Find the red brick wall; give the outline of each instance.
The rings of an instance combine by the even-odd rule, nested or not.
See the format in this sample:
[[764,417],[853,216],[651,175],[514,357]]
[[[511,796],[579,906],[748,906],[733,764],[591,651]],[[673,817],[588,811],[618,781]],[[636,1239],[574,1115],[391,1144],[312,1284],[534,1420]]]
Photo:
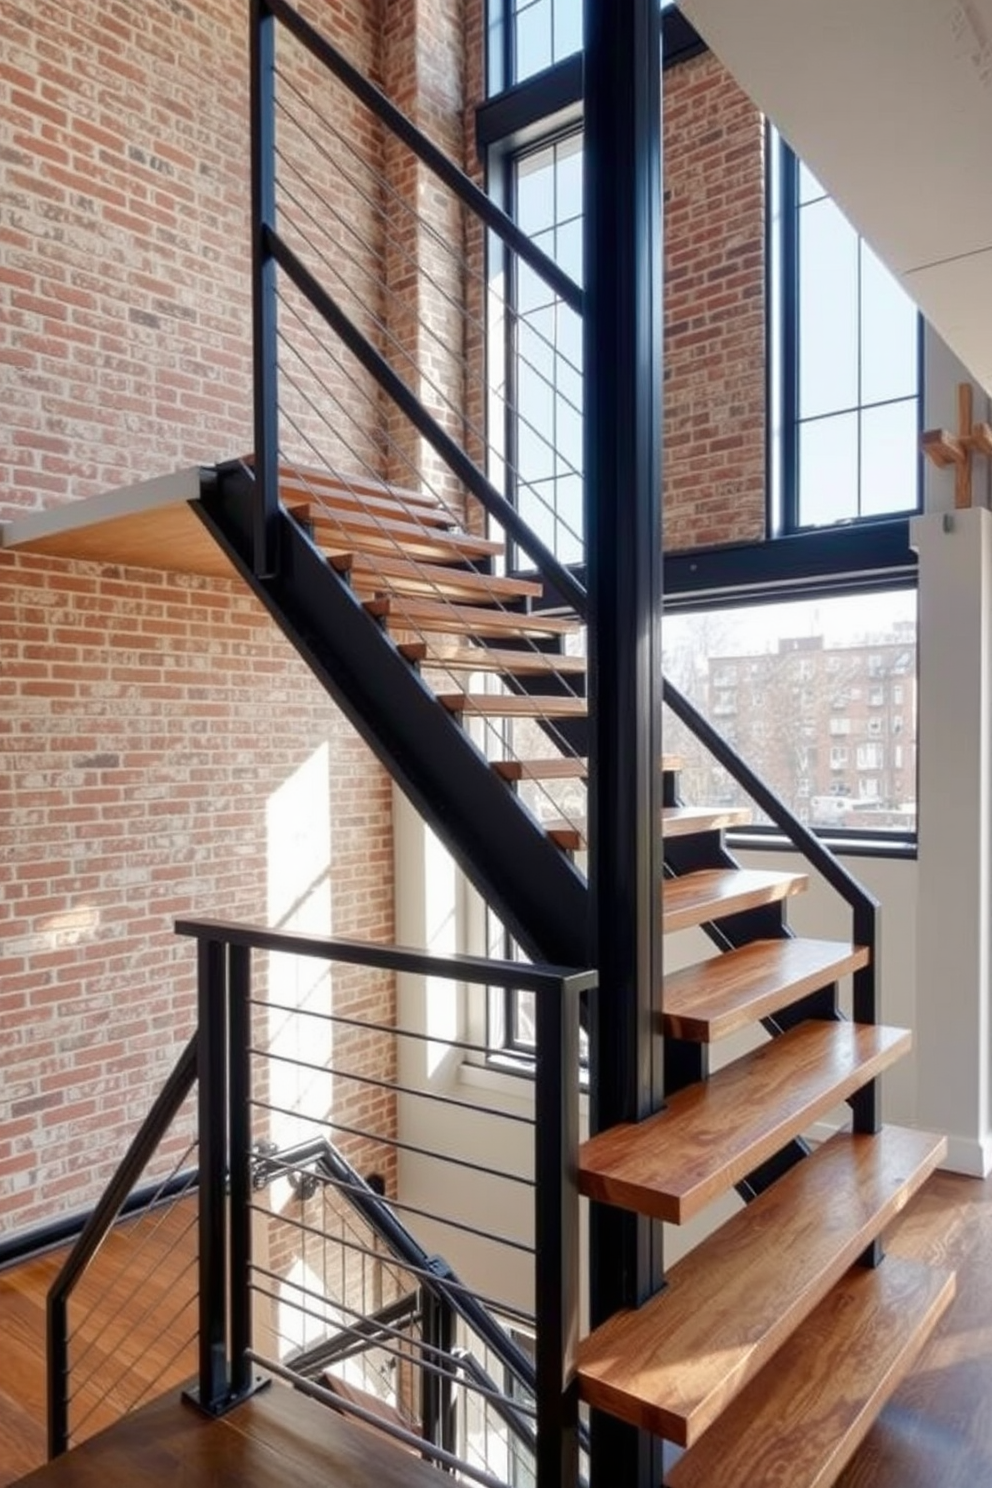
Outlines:
[[[4,767],[0,798],[2,952],[0,956],[0,1233],[92,1201],[192,1028],[195,947],[171,931],[177,915],[217,915],[283,922],[290,904],[306,899],[309,915],[340,934],[380,939],[392,938],[391,786],[336,709],[246,591],[205,581],[135,570],[108,570],[0,554],[0,734]],[[391,1131],[392,1105],[388,1093],[366,1112],[374,1129]],[[317,870],[296,873],[302,844]],[[278,832],[268,813],[281,790]],[[382,1050],[368,1050],[366,1060],[383,1069]],[[343,995],[358,1005],[348,975]],[[307,792],[292,787],[307,769]]]
[[[393,935],[391,783],[253,599],[236,584],[0,554],[0,1234],[92,1202],[191,1028],[195,950],[171,932],[176,915],[218,914],[281,921],[293,883],[292,852],[273,862],[268,804],[309,760],[326,774],[328,868],[307,891],[308,909],[336,933],[388,940]],[[247,187],[247,7],[220,0],[83,5],[39,2],[6,8],[0,75],[0,373],[5,411],[0,437],[0,520],[246,449],[251,445]],[[313,0],[308,8],[363,66],[378,67],[378,6],[362,0]],[[388,1093],[352,1106],[380,1130],[391,1131],[396,1116]],[[312,841],[319,828],[312,805],[296,800],[282,828]],[[389,1057],[371,1047],[358,1057],[386,1069]]]
[[765,531],[765,332],[763,130],[760,115],[715,57],[707,54],[667,70],[664,76],[666,281],[665,385],[665,547],[675,549],[762,538]]

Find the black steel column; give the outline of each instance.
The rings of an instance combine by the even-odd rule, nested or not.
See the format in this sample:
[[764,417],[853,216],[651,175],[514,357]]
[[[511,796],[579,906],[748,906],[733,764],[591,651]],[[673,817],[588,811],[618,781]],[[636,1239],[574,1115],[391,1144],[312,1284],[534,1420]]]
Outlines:
[[[658,0],[587,0],[585,43],[585,442],[587,566],[590,608],[590,871],[599,990],[593,1000],[591,1051],[591,1123],[594,1131],[646,1115],[662,1102],[662,1055],[656,1017],[661,978],[660,890],[661,880],[661,427],[662,351],[661,114],[661,15]],[[662,1280],[657,1228],[606,1206],[594,1206],[591,1218],[591,1316],[594,1324],[652,1294]],[[598,1412],[592,1422],[591,1488],[656,1488],[661,1479],[658,1443]]]
[[253,1385],[253,1369],[247,1353],[252,1344],[252,1294],[250,1289],[252,1204],[253,1195],[250,1170],[251,1138],[250,1092],[251,1088],[251,950],[245,946],[232,946],[228,949],[230,988],[229,1028],[230,1034],[229,1085],[230,1089],[229,1140],[230,1144],[229,1167],[230,1244],[229,1249],[231,1310],[230,1334],[231,1352],[231,1394],[238,1399],[250,1393]]

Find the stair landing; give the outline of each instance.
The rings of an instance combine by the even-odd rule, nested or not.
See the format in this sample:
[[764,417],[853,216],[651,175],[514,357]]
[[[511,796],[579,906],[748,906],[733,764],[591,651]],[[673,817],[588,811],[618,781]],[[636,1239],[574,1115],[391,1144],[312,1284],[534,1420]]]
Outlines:
[[359,1427],[317,1403],[275,1382],[219,1420],[207,1418],[172,1393],[128,1416],[79,1447],[21,1479],[18,1488],[103,1488],[115,1484],[139,1484],[144,1488],[218,1488],[219,1484],[237,1484],[239,1488],[311,1488],[318,1482],[348,1488],[442,1488],[452,1480],[372,1430]]

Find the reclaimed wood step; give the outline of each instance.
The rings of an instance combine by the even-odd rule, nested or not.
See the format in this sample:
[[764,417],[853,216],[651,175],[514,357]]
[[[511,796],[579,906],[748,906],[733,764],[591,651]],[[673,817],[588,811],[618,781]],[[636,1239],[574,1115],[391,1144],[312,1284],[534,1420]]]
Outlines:
[[868,965],[869,949],[835,941],[795,938],[757,941],[664,976],[662,1025],[665,1035],[700,1042],[719,1040]]
[[[590,1404],[683,1446],[692,1446],[818,1304],[923,1183],[946,1152],[945,1139],[892,1127],[870,1137],[839,1132],[669,1269],[666,1288],[638,1310],[619,1312],[581,1341],[577,1354],[580,1396]],[[724,1484],[719,1474],[709,1488]]]
[[807,875],[759,870],[720,868],[699,870],[665,881],[662,887],[662,910],[663,930],[667,933],[704,924],[731,915],[777,902],[803,891],[808,887]]
[[392,595],[363,601],[366,612],[383,622],[390,633],[398,632],[403,640],[410,639],[410,632],[417,634],[464,634],[486,637],[512,636],[516,638],[534,636],[556,636],[575,633],[579,627],[578,622],[559,617],[497,609],[487,609],[477,604],[458,605],[412,596]]
[[457,531],[426,527],[421,524],[387,515],[347,510],[334,511],[311,508],[294,508],[293,516],[311,530],[315,542],[328,554],[352,551],[356,549],[444,562],[454,562],[500,556],[504,549],[501,543]]
[[671,1095],[664,1110],[640,1122],[616,1125],[581,1144],[579,1155],[579,1188],[585,1196],[673,1223],[684,1223],[911,1049],[910,1031],[879,1025],[809,1020],[774,1038],[710,1076]]
[[[516,759],[492,761],[492,768],[506,780],[570,778],[586,778],[588,771],[586,759],[577,757],[563,757],[534,760],[522,760]],[[682,768],[682,759],[673,754],[662,755],[661,765],[663,772],[676,772]]]
[[[712,809],[707,808],[678,806],[661,808],[662,837],[675,837],[720,830],[749,823],[752,813],[746,808]],[[565,850],[578,851],[586,849],[588,837],[587,822],[583,819],[571,820],[554,820],[544,823],[549,836]]]
[[458,693],[437,694],[437,701],[452,713],[483,717],[520,717],[554,719],[583,718],[587,716],[587,704],[584,698],[569,696],[546,696],[488,693]]
[[520,651],[479,646],[466,646],[431,644],[425,641],[401,643],[398,649],[410,661],[455,672],[468,671],[511,673],[522,676],[536,675],[547,676],[571,676],[585,674],[586,658],[532,649]]
[[492,761],[491,766],[494,771],[507,781],[514,782],[528,780],[586,778],[588,773],[587,760],[579,757],[562,756],[553,758],[532,760],[509,759]]
[[[355,473],[339,474],[284,462],[279,467],[280,494],[285,499],[286,493],[319,492],[323,500],[337,498],[353,502],[371,499],[387,502],[401,510],[413,510],[418,514],[440,513],[446,521],[452,522],[454,518],[435,495]],[[255,458],[251,455],[244,458],[245,465],[253,466]]]
[[665,1476],[666,1488],[779,1488],[830,1488],[899,1383],[911,1369],[922,1348],[955,1294],[955,1273],[891,1255],[877,1269],[855,1266],[847,1273],[693,1448]]
[[337,571],[346,574],[356,592],[370,594],[390,592],[495,603],[539,597],[543,591],[541,583],[524,579],[504,578],[476,571],[389,556],[369,556],[360,552],[331,554],[328,560]]

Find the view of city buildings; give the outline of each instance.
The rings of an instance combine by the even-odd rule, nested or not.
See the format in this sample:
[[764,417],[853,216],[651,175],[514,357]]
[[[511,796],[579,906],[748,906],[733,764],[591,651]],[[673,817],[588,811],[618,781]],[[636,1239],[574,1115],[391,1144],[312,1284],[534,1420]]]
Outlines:
[[[916,828],[916,627],[914,619],[896,619],[888,627],[846,637],[819,633],[772,636],[744,650],[748,636],[733,635],[734,627],[709,617],[685,617],[678,622],[682,631],[673,655],[666,645],[666,672],[802,821],[818,829],[911,832]],[[721,768],[696,762],[697,749],[684,738],[676,719],[666,719],[666,750],[683,754],[684,793],[693,799],[704,784],[709,798],[728,804],[748,804],[745,794]]]

